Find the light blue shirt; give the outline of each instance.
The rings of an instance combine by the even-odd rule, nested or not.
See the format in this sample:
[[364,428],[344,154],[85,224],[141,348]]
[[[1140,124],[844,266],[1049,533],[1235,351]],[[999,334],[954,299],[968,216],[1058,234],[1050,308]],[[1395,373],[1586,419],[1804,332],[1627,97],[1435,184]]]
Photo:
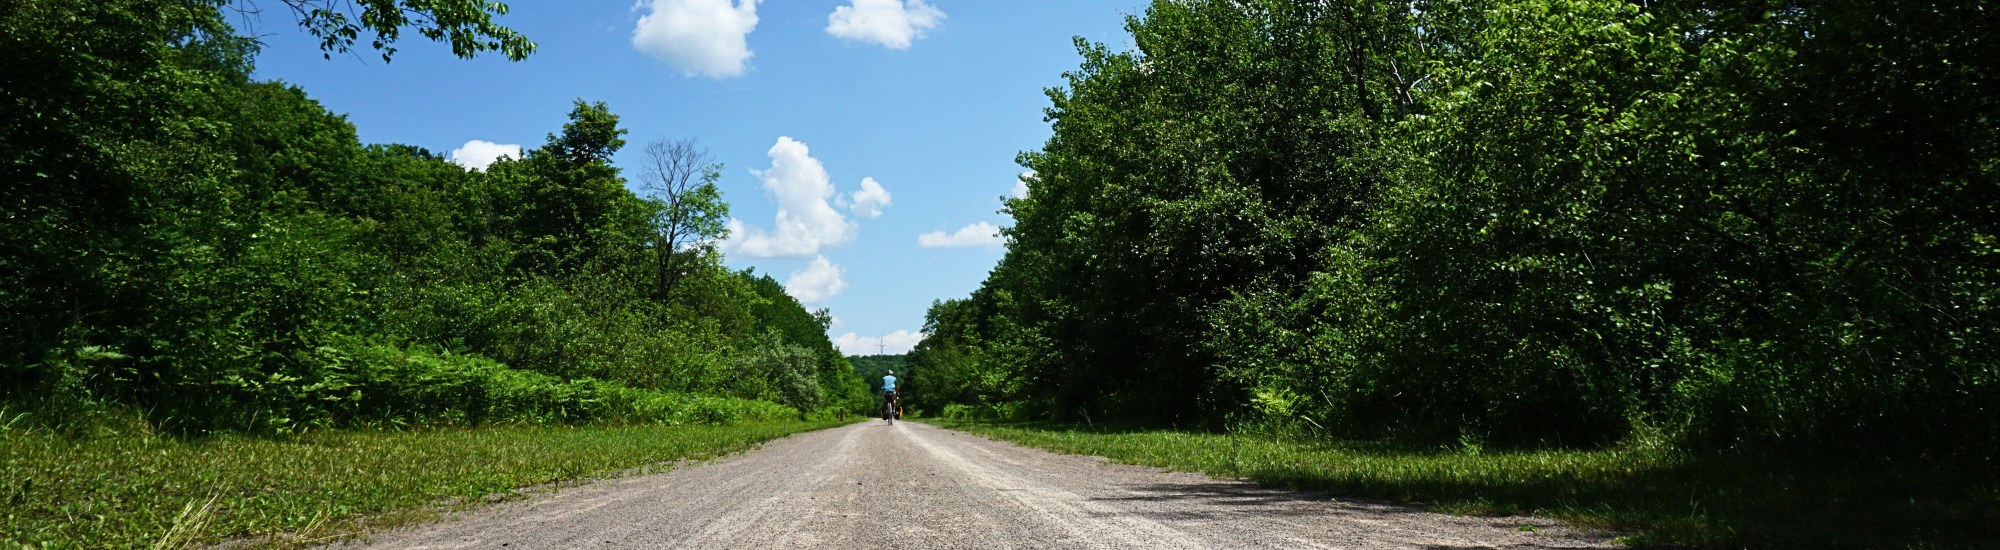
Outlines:
[[892,375],[885,375],[883,378],[883,392],[892,392],[896,391],[897,378]]

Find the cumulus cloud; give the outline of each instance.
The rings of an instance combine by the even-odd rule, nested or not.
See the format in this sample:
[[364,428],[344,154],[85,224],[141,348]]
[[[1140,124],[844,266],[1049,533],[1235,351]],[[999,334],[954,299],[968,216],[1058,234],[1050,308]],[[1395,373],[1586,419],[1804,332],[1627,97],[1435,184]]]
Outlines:
[[882,213],[882,207],[892,205],[891,196],[877,181],[871,177],[863,179],[860,189],[843,198],[842,202],[847,204],[851,212],[858,216],[873,218],[879,217]]
[[472,140],[449,153],[450,161],[472,170],[482,171],[503,157],[518,159],[522,158],[522,147],[517,144],[501,144],[479,140]]
[[767,154],[773,160],[770,169],[751,171],[762,180],[764,189],[778,202],[778,208],[774,228],[768,231],[733,218],[727,223],[731,236],[721,245],[724,252],[754,257],[804,258],[818,254],[820,247],[846,243],[855,237],[858,228],[828,202],[836,193],[822,164],[811,156],[808,145],[782,136]]
[[867,355],[888,354],[892,355],[908,353],[916,345],[929,335],[925,333],[912,333],[906,330],[897,331],[877,337],[864,337],[850,332],[834,338],[834,342],[844,355]]
[[841,293],[849,285],[844,279],[845,269],[831,262],[824,256],[819,256],[805,268],[790,274],[785,283],[785,292],[803,303],[815,303],[831,298]]
[[640,18],[632,33],[632,43],[635,48],[678,69],[688,76],[703,75],[718,78],[740,75],[745,69],[747,60],[753,55],[747,45],[746,35],[757,25],[756,5],[761,0],[641,0],[633,9],[644,9],[649,12]]
[[845,39],[876,43],[892,49],[905,49],[910,47],[912,40],[923,37],[928,30],[939,26],[946,17],[942,11],[919,0],[851,0],[848,5],[838,7],[829,16],[829,24],[825,30],[828,34]]
[[964,227],[955,232],[948,234],[941,230],[921,234],[918,238],[920,246],[928,248],[945,247],[962,247],[986,245],[997,246],[1004,244],[1004,240],[999,234],[1000,228],[989,223],[981,221]]

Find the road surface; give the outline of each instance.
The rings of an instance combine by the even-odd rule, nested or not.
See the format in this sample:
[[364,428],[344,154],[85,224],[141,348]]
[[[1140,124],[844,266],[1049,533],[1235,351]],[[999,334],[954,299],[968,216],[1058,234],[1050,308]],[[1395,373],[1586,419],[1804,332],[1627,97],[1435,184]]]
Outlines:
[[884,424],[878,420],[775,440],[754,451],[660,474],[595,482],[530,499],[484,508],[444,522],[375,536],[354,546],[384,549],[865,548],[1349,548],[1357,549],[1605,548],[1618,546],[1602,537],[1572,533],[1550,521],[1532,518],[1454,517],[1390,504],[1331,501],[1327,495],[1263,488],[1252,483],[1110,463],[1099,457],[1060,455],[916,423]]

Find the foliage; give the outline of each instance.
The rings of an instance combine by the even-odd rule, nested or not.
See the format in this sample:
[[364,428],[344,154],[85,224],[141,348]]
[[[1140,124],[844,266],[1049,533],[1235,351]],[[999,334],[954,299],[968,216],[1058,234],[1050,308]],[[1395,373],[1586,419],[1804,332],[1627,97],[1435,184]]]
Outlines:
[[[13,53],[0,66],[0,195],[0,337],[0,399],[44,426],[86,426],[92,418],[129,408],[174,433],[265,432],[379,423],[584,422],[615,419],[711,421],[719,414],[798,416],[790,406],[727,400],[778,396],[808,408],[830,400],[808,392],[731,394],[738,353],[753,349],[776,319],[817,318],[791,299],[775,300],[748,277],[725,269],[714,249],[697,247],[672,253],[676,283],[664,292],[656,280],[661,259],[655,230],[661,204],[636,196],[611,160],[627,134],[606,104],[577,100],[564,127],[527,155],[472,172],[416,146],[360,144],[352,126],[290,85],[249,80],[252,43],[225,25],[215,3],[116,1],[99,3],[14,3],[0,9],[0,39]],[[361,6],[365,25],[429,24],[367,14],[394,8],[448,27],[504,5],[371,1]],[[823,335],[783,326],[792,342],[820,358],[813,372],[820,387],[844,389],[838,355]],[[692,188],[704,216],[717,217],[727,206],[711,185]],[[712,240],[717,231],[699,223],[693,235]]]
[[[332,0],[279,0],[298,20],[298,24],[321,41],[320,47],[328,58],[335,53],[348,53],[364,32],[372,35],[370,46],[379,51],[384,62],[389,62],[397,50],[393,46],[405,29],[414,29],[420,35],[433,41],[448,43],[453,53],[462,58],[471,58],[482,52],[496,51],[513,61],[521,61],[536,50],[536,45],[518,32],[492,22],[493,17],[507,14],[510,8],[504,3],[479,0],[363,0],[351,3]],[[189,4],[225,7],[241,12],[258,13],[259,7],[255,0],[193,0]],[[352,11],[358,5],[360,13]]]
[[285,415],[281,418],[247,419],[238,424],[283,426],[282,431],[300,431],[294,426],[329,425],[385,425],[389,426],[607,422],[701,423],[777,420],[796,417],[799,411],[765,401],[696,396],[630,387],[620,382],[586,378],[563,379],[530,371],[515,370],[482,357],[406,350],[390,346],[353,344],[318,348],[313,358],[323,363],[316,378],[277,378],[237,381],[264,399],[246,410],[263,415]]
[[[1981,97],[1991,81],[1956,65],[1994,63],[1981,30],[1955,26],[1946,14],[1913,4],[1826,6],[1775,13],[1754,5],[1720,11],[1666,3],[1648,9],[1604,2],[1524,2],[1495,5],[1469,47],[1440,56],[1434,114],[1409,125],[1412,148],[1426,151],[1410,185],[1387,201],[1381,227],[1371,233],[1374,265],[1362,270],[1381,287],[1379,337],[1358,341],[1356,370],[1396,364],[1392,371],[1359,376],[1376,384],[1359,408],[1398,407],[1467,418],[1483,432],[1520,431],[1520,426],[1559,426],[1533,437],[1615,438],[1637,418],[1667,422],[1704,447],[1752,443],[1876,456],[1989,457],[2000,448],[1989,412],[1995,364],[1982,302],[1997,288],[1978,235],[1992,234],[1993,130],[1976,124],[1994,105]],[[1384,403],[1397,391],[1429,402]],[[1857,107],[1849,97],[1881,97]]]
[[1830,4],[1585,0],[1428,0],[1420,3],[1219,1],[1158,2],[1127,22],[1135,49],[1123,52],[1079,41],[1082,66],[1050,94],[1054,136],[1019,160],[1033,171],[1027,196],[1007,202],[1009,251],[977,292],[933,305],[911,368],[933,397],[971,407],[1008,404],[1044,417],[1200,426],[1282,425],[1334,436],[1444,443],[1465,438],[1500,447],[1598,447],[1659,430],[1689,449],[1990,464],[2000,445],[2000,357],[1993,344],[1999,159],[1993,74],[2000,74],[1990,3],[1877,2]]
[[1010,403],[973,405],[958,403],[947,404],[940,412],[939,417],[950,420],[979,421],[1025,421],[1030,419],[1030,415],[1024,403],[1014,402]]
[[768,329],[756,346],[737,358],[733,378],[741,394],[753,395],[802,410],[816,409],[826,394],[815,375],[816,357],[811,349],[789,342],[775,329]]
[[1004,386],[1021,388],[1046,403],[1064,417],[1090,413],[1196,424],[1216,418],[1205,411],[1239,392],[1243,378],[1219,376],[1207,340],[1207,312],[1238,293],[1295,290],[1320,264],[1320,253],[1360,226],[1375,194],[1391,177],[1383,124],[1410,110],[1408,73],[1417,66],[1396,46],[1414,40],[1415,30],[1392,24],[1405,16],[1387,4],[1266,2],[1160,2],[1127,22],[1136,50],[1121,52],[1079,41],[1083,67],[1066,75],[1069,87],[1049,90],[1055,134],[1042,148],[1019,158],[1033,172],[1027,196],[1007,203],[1018,224],[1008,230],[1009,254],[969,304],[942,302],[931,311],[932,333],[949,335],[913,356],[913,362],[964,371],[966,384],[925,384],[967,398]]
[[736,274],[759,299],[751,308],[760,331],[767,335],[774,331],[783,342],[810,350],[813,356],[811,372],[817,386],[823,392],[822,407],[851,411],[869,410],[873,401],[867,385],[825,334],[833,318],[825,309],[809,312],[797,300],[785,292],[783,285],[768,275],[757,275],[750,269]]
[[904,375],[905,384],[917,388],[918,399],[943,404],[988,404],[1020,400],[1023,395],[1022,383],[1002,361],[1020,356],[1008,353],[1016,349],[1007,347],[1019,332],[1005,330],[1008,319],[1004,317],[989,319],[999,326],[986,327],[979,324],[977,307],[979,300],[976,294],[973,300],[937,300],[927,313],[924,330],[927,335],[907,356],[908,368]]
[[714,252],[716,242],[727,235],[728,207],[715,183],[721,176],[721,164],[712,162],[706,150],[691,139],[670,141],[662,139],[647,143],[641,170],[641,187],[650,195],[646,198],[652,210],[646,220],[653,240],[649,243],[656,257],[657,275],[657,296],[670,297],[679,281],[686,277],[688,269],[685,265],[689,260],[699,261],[700,255]]
[[861,379],[869,384],[872,393],[880,393],[880,381],[884,375],[893,370],[898,372],[899,381],[908,379],[911,374],[907,366],[907,355],[877,355],[847,356],[846,358],[853,367],[855,372]]

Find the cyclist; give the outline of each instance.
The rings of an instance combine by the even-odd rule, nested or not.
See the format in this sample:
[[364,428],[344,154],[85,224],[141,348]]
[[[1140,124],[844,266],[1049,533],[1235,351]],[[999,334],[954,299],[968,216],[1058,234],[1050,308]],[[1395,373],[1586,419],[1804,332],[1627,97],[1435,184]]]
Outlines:
[[896,385],[898,380],[894,374],[893,370],[889,370],[883,378],[882,385],[882,394],[884,401],[884,406],[885,410],[897,410],[898,396],[896,389]]

